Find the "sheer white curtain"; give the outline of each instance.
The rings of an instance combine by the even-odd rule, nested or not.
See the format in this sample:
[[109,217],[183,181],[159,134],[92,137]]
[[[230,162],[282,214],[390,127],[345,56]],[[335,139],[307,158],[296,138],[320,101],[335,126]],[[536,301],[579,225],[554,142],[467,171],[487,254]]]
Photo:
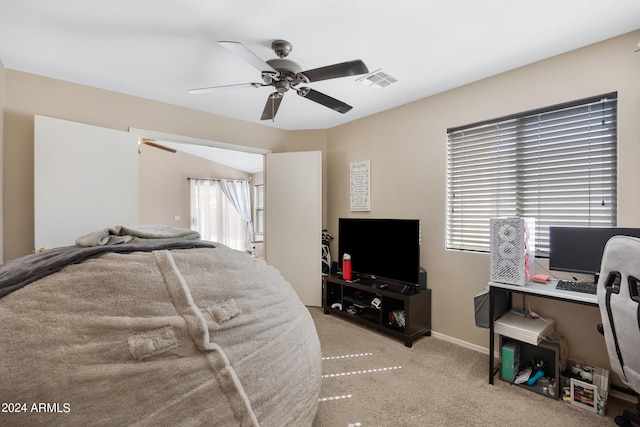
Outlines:
[[[221,243],[234,249],[241,250],[250,249],[250,236],[246,236],[248,228],[246,222],[238,212],[229,198],[225,195],[220,180],[195,179],[190,178],[191,210],[191,229],[198,231],[201,235],[202,239]],[[249,247],[246,246],[249,239]]]
[[250,195],[249,183],[245,181],[220,180],[220,184],[224,193],[245,222],[246,222],[245,245],[244,249],[250,251],[252,250],[251,242],[253,234],[253,228]]

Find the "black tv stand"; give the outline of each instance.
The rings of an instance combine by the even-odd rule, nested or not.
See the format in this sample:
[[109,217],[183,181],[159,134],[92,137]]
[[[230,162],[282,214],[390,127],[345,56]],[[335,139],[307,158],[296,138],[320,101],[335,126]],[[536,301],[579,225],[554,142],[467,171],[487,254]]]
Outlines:
[[[415,286],[406,283],[377,278],[356,276],[350,281],[343,280],[342,275],[331,275],[325,277],[323,281],[323,306],[325,314],[336,314],[373,328],[377,330],[403,340],[406,347],[411,347],[415,339],[423,335],[431,336],[431,289],[420,290]],[[404,326],[396,318],[403,318],[400,314],[404,314]],[[377,297],[379,304],[374,301]]]

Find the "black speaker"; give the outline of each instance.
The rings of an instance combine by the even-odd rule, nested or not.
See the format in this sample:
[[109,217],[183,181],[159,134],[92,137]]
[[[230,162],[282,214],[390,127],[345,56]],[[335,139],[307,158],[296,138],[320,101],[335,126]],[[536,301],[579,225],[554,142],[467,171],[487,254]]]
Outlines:
[[331,265],[330,275],[336,275],[338,270],[338,263],[337,261],[333,261]]
[[426,290],[427,288],[427,271],[422,267],[420,267],[419,274],[419,284],[418,289],[422,290]]

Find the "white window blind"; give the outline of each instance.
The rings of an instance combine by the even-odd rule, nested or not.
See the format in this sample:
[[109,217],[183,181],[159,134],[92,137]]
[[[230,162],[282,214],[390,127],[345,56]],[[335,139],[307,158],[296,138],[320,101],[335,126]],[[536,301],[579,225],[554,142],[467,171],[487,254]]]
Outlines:
[[616,226],[616,204],[617,160],[616,115],[617,92],[596,97],[448,130],[447,226],[446,245],[448,249],[470,250],[488,252],[490,247],[489,218],[512,216],[536,218],[536,247],[538,256],[548,256],[548,231],[550,225],[565,226]]
[[254,205],[255,209],[254,214],[254,223],[255,233],[259,235],[264,235],[264,185],[260,184],[254,186]]

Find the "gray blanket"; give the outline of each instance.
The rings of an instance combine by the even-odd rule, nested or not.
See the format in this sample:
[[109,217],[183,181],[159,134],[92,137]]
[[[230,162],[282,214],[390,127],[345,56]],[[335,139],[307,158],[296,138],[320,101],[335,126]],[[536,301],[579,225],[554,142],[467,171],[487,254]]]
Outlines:
[[244,426],[311,426],[317,407],[321,375],[320,347],[312,318],[291,287],[276,270],[259,259],[222,246],[215,248],[176,249],[103,254],[99,257],[68,265],[11,293],[0,300],[0,395],[3,401],[19,404],[13,412],[0,412],[0,425],[55,425]]
[[120,225],[101,229],[78,238],[75,243],[80,246],[96,246],[113,245],[125,243],[139,243],[150,242],[157,243],[168,242],[178,240],[200,240],[200,234],[196,231],[188,229],[184,229],[158,224],[160,225],[149,225],[127,226]]
[[138,251],[149,251],[167,249],[182,249],[202,247],[215,247],[215,243],[198,240],[177,240],[157,241],[153,240],[142,243],[132,243],[113,245],[73,246],[61,247],[34,254],[27,255],[0,265],[0,298],[32,282],[58,271],[68,265],[81,262],[87,259],[100,256],[108,252],[127,253]]

